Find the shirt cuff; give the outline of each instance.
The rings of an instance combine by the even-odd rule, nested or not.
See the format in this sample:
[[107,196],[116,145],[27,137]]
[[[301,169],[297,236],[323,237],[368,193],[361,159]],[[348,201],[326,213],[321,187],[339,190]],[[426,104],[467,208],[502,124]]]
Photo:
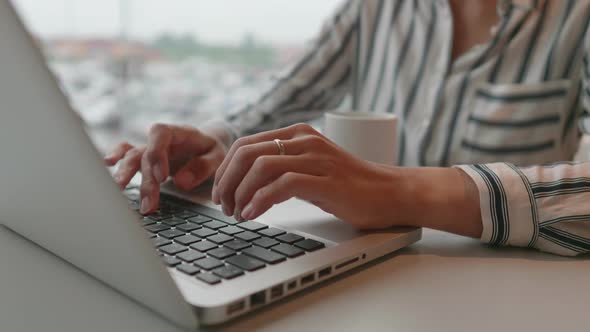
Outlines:
[[467,174],[475,183],[478,189],[483,230],[481,241],[497,246],[511,245],[509,246],[532,247],[536,240],[538,225],[535,223],[537,212],[529,181],[519,169],[513,165],[505,163],[495,163],[493,164],[469,165],[456,166]]

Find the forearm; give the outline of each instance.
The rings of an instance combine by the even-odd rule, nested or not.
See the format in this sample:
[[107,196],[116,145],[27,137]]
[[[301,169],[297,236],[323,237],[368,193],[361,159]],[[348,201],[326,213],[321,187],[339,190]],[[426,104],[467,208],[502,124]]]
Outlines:
[[482,231],[482,224],[478,192],[475,183],[462,170],[454,168],[396,168],[397,176],[402,185],[395,185],[396,189],[402,188],[401,203],[404,211],[401,216],[403,224],[419,227],[424,227],[476,238],[480,238]]

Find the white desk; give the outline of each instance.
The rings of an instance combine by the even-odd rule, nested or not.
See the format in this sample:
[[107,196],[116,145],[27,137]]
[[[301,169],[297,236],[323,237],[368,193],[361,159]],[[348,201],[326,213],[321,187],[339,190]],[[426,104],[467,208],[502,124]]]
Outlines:
[[[567,259],[519,249],[490,249],[473,240],[427,230],[422,241],[387,258],[330,283],[284,301],[279,305],[212,330],[231,331],[346,331],[351,330],[372,331],[588,331],[588,311],[590,307],[590,259]],[[53,256],[0,227],[0,331],[64,331],[178,331],[175,327],[138,305]]]

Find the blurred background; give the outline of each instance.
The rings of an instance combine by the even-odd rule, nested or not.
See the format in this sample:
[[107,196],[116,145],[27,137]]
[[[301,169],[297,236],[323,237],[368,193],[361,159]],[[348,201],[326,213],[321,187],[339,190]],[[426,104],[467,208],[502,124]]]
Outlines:
[[49,0],[13,0],[25,22],[43,50],[49,65],[58,78],[73,107],[85,121],[99,148],[103,150],[121,139],[137,142],[141,141],[150,125],[155,122],[191,124],[196,126],[214,117],[219,117],[257,98],[273,81],[276,74],[288,66],[301,55],[307,43],[316,36],[323,22],[336,8],[342,0],[251,0],[247,1],[233,0]]

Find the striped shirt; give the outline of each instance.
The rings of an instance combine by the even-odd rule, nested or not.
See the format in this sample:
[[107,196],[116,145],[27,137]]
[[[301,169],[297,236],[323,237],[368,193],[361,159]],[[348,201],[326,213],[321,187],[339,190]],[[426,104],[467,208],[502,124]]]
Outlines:
[[568,256],[590,251],[590,204],[579,203],[590,200],[590,164],[554,164],[547,166],[524,166],[571,160],[578,148],[584,116],[590,108],[590,67],[588,63],[590,46],[590,0],[500,0],[498,6],[499,24],[492,29],[488,42],[475,46],[452,61],[453,19],[448,0],[350,0],[342,5],[326,23],[319,36],[304,56],[255,102],[229,116],[225,125],[234,138],[320,117],[325,110],[336,108],[349,96],[354,110],[395,113],[400,120],[399,163],[406,166],[446,166],[459,165],[478,185],[484,230],[481,239],[495,245],[527,246]]

